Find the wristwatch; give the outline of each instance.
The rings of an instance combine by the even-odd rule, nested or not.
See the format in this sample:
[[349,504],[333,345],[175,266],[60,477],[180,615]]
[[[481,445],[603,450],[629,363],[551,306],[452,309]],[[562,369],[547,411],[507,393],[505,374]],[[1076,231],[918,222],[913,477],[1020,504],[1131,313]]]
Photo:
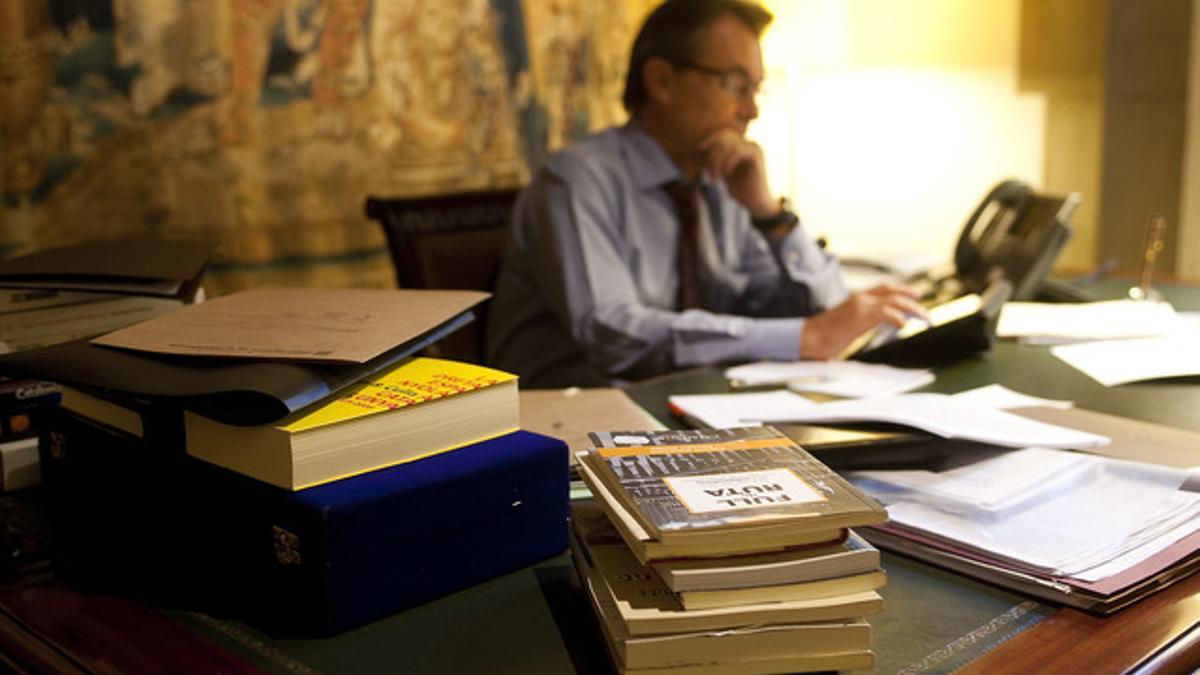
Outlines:
[[761,232],[766,233],[774,233],[780,230],[790,231],[794,227],[800,222],[799,216],[792,211],[789,203],[786,197],[779,200],[780,211],[774,215],[763,218],[752,218],[751,222],[754,227]]

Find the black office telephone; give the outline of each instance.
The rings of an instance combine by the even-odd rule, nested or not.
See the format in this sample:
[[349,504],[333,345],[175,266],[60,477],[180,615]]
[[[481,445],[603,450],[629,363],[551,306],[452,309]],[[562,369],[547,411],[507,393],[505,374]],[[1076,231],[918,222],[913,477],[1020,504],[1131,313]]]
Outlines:
[[1030,300],[1044,293],[1047,274],[1070,235],[1069,220],[1081,201],[1077,192],[1059,196],[1036,193],[1027,183],[1008,179],[992,188],[968,219],[956,243],[952,271],[935,274],[928,273],[908,282],[923,293],[922,301],[931,317],[930,323],[912,322],[900,329],[884,325],[857,339],[841,354],[842,358],[912,367],[941,366],[990,348],[995,341],[995,328],[1003,302],[1010,300]]
[[1069,220],[1081,201],[1080,194],[1072,192],[1064,196],[1036,193],[1025,182],[1006,180],[994,187],[970,216],[955,246],[953,275],[934,280],[934,293],[941,301],[967,293],[981,293],[992,279],[1002,277],[1012,285],[1012,300],[1032,300],[1038,295],[1052,266],[1071,234]]

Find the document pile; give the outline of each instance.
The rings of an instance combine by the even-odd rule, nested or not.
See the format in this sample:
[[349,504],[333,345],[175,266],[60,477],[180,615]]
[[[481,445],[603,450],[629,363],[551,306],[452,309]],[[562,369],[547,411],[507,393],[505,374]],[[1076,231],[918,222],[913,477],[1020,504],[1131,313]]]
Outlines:
[[579,575],[592,603],[618,672],[787,672],[871,668],[870,626],[861,618],[883,610],[877,590],[886,583],[877,551],[848,528],[883,523],[887,516],[881,507],[771,427],[724,430],[592,433],[595,449],[579,455],[581,473],[596,499],[572,504],[572,551]]
[[1061,344],[1088,341],[1136,338],[1166,335],[1177,331],[1181,325],[1180,317],[1168,302],[1123,300],[1079,303],[1008,302],[1003,306],[997,329],[997,336],[1003,338],[1016,338],[1026,344]]
[[1035,446],[1080,449],[1104,445],[1109,440],[1104,436],[1062,426],[1037,421],[1001,410],[988,404],[936,393],[920,393],[815,403],[790,392],[671,396],[670,403],[680,414],[710,427],[722,426],[732,422],[745,426],[768,423],[806,423],[881,422],[909,426],[940,436],[1016,448]]
[[1200,332],[1167,302],[1119,300],[1074,304],[1052,303],[1007,303],[1003,309],[998,328],[999,337],[1015,337],[1026,343],[1056,345],[1050,350],[1054,356],[1105,386],[1112,386],[1139,381],[1200,375],[1200,354],[1195,347],[1200,337]]
[[470,291],[277,288],[245,291],[189,306],[96,338],[0,355],[0,373],[62,383],[62,404],[47,412],[43,437],[54,439],[43,455],[45,503],[65,572],[79,582],[176,606],[238,617],[276,635],[321,635],[346,630],[563,551],[567,537],[567,449],[561,441],[520,430],[517,376],[470,364],[413,355],[471,320],[471,308],[487,295]]
[[911,369],[854,361],[818,361],[776,362],[764,361],[736,366],[726,370],[724,374],[734,388],[755,387],[769,385],[785,385],[793,391],[817,393],[838,397],[854,397],[888,395],[906,392],[934,382],[934,375],[928,369]]
[[[175,310],[203,298],[202,276],[216,247],[210,244],[133,237],[51,248],[0,261],[0,354],[24,351],[98,335]],[[59,384],[37,378],[0,376],[0,492],[34,486],[41,482],[35,411],[60,400]]]
[[1057,602],[1108,614],[1194,570],[1200,561],[1195,551],[1200,543],[1200,493],[1190,486],[1186,470],[1046,448],[984,451],[975,462],[943,471],[862,471],[849,474],[850,482],[887,505],[890,523],[863,531],[876,544]]
[[1200,331],[1158,337],[1094,342],[1052,347],[1052,354],[1105,386],[1112,386],[1133,382],[1166,378],[1200,376]]
[[783,417],[818,404],[803,396],[788,390],[771,390],[773,391],[719,394],[673,395],[668,397],[668,405],[673,415],[679,418],[692,428],[716,429],[762,425],[761,418],[773,419],[777,416]]
[[0,262],[0,353],[21,351],[99,335],[178,309],[186,304],[203,299],[202,276],[216,248],[210,244],[131,237],[46,249]]

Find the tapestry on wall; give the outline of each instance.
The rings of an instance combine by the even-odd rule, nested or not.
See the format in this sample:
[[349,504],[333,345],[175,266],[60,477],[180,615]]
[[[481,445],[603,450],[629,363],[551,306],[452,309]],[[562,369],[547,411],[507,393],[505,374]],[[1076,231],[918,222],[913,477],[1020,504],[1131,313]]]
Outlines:
[[366,195],[402,196],[519,185],[550,150],[592,129],[621,121],[619,101],[631,27],[628,7],[574,0],[465,0],[435,3],[407,0],[8,0],[0,5],[0,177],[4,197],[0,222],[0,257],[60,244],[133,233],[218,240],[221,253],[206,282],[210,295],[261,285],[392,286],[395,281],[382,234],[361,212]]

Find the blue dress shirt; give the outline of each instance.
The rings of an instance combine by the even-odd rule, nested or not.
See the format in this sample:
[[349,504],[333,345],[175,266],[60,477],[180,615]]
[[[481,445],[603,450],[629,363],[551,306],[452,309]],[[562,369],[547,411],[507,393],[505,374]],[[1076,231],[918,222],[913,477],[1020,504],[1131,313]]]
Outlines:
[[524,386],[557,386],[642,378],[689,366],[760,359],[797,360],[804,317],[841,302],[847,295],[836,260],[815,244],[799,224],[788,236],[771,243],[752,226],[748,211],[730,197],[723,182],[702,179],[703,279],[702,309],[678,310],[677,245],[681,227],[665,186],[682,175],[660,146],[633,121],[624,126],[603,131],[552,155],[518,200],[487,327],[487,363],[520,374]]

